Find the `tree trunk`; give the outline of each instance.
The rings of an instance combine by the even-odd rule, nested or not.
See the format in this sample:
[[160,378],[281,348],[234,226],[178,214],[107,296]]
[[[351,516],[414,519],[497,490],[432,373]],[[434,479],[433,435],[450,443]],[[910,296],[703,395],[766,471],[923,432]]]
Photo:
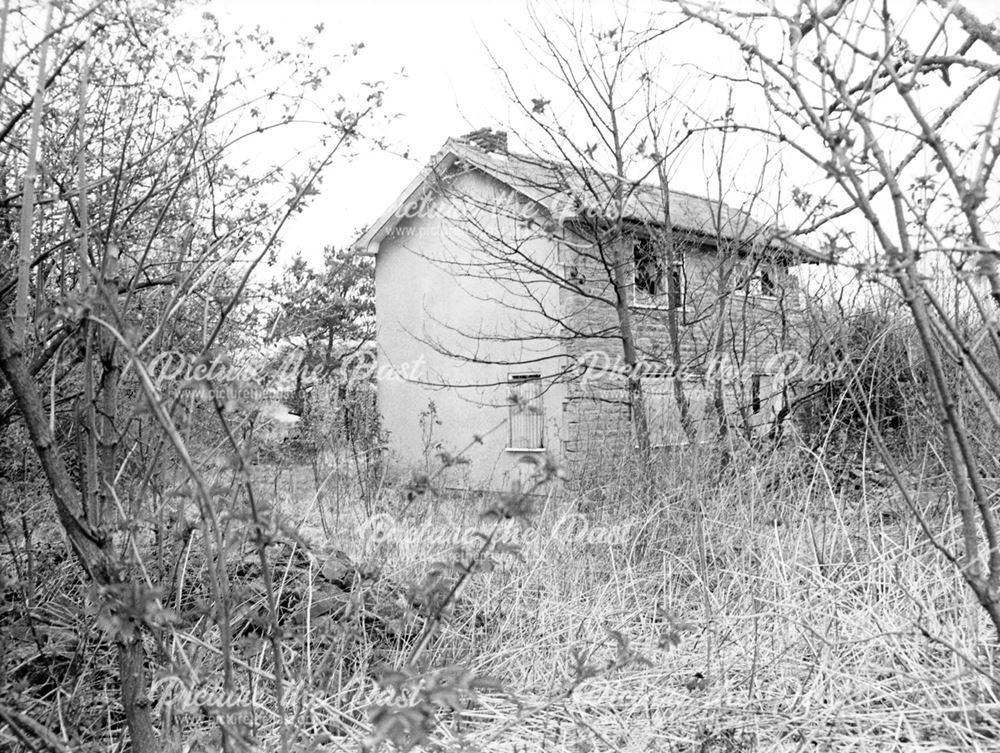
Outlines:
[[145,653],[141,639],[138,636],[130,640],[119,640],[116,645],[119,671],[119,682],[124,715],[131,740],[133,753],[159,753],[160,747],[153,727],[149,709],[147,678],[145,664]]
[[[25,361],[22,349],[14,341],[5,321],[0,323],[0,368],[12,392],[49,486],[58,516],[75,554],[83,569],[96,584],[109,585],[119,581],[119,569],[110,555],[108,540],[91,529],[84,514],[82,497],[72,480],[45,415],[43,402]],[[141,641],[136,640],[128,644],[118,643],[121,697],[134,753],[157,753],[159,748],[148,711],[145,696],[146,680]],[[0,306],[0,315],[6,315],[6,310]]]
[[[617,255],[615,268],[616,310],[623,351],[623,358],[627,371],[627,389],[633,426],[636,435],[640,459],[644,466],[648,469],[651,463],[652,455],[647,414],[641,379],[641,369],[635,343],[628,297],[631,281],[627,279],[629,267],[624,261],[624,251]],[[627,239],[620,238],[617,243],[624,245]]]
[[657,168],[663,207],[663,220],[662,243],[665,255],[667,278],[667,327],[673,365],[673,390],[682,429],[688,441],[693,444],[697,441],[697,431],[690,413],[690,402],[686,394],[683,376],[684,368],[678,319],[679,309],[683,310],[683,282],[674,279],[673,270],[678,261],[672,223],[669,190],[669,182],[663,162],[659,161]]

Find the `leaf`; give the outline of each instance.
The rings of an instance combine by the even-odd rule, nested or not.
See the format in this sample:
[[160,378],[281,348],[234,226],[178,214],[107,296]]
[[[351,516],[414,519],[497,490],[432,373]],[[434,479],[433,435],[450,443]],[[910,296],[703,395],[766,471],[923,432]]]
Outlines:
[[372,713],[373,733],[367,742],[370,749],[374,749],[383,741],[390,741],[405,752],[428,740],[428,730],[434,725],[433,709],[425,704],[418,704],[410,707],[394,707],[383,705],[376,706]]
[[427,696],[429,700],[441,706],[445,706],[454,710],[460,710],[463,706],[460,694],[456,688],[448,686],[443,686],[428,692]]
[[469,688],[473,690],[480,690],[505,691],[502,681],[494,677],[488,676],[475,676],[469,683]]
[[354,571],[354,567],[347,555],[342,552],[334,552],[323,564],[320,569],[320,574],[325,578],[332,582],[339,583],[344,583],[348,575]]
[[441,461],[442,465],[446,468],[458,465],[470,464],[470,460],[466,457],[459,455],[452,455],[446,451],[442,451],[436,454]]
[[387,666],[384,666],[375,670],[374,676],[377,684],[384,689],[391,689],[398,692],[405,683],[409,681],[409,676],[404,672],[393,669]]
[[315,595],[309,610],[310,618],[314,618],[322,616],[335,611],[344,612],[350,603],[350,596],[342,590],[333,585],[329,585],[320,590],[314,591]]

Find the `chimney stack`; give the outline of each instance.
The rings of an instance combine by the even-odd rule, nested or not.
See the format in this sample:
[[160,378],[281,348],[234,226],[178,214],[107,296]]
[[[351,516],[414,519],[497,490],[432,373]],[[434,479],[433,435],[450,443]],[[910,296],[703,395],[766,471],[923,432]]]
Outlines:
[[459,139],[470,145],[474,146],[486,152],[490,152],[507,155],[507,133],[499,129],[495,130],[485,127],[461,136]]

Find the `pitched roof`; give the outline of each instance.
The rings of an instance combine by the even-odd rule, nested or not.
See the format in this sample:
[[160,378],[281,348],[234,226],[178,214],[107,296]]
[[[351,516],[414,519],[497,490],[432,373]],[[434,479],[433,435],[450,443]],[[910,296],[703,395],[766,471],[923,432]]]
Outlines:
[[[487,174],[543,207],[556,220],[565,222],[588,211],[604,216],[616,206],[615,193],[620,184],[625,194],[623,204],[624,219],[642,224],[661,225],[664,210],[660,186],[617,178],[614,174],[526,155],[485,151],[458,139],[448,139],[442,148],[393,205],[355,242],[355,249],[375,253],[378,244],[406,214],[400,208],[409,206],[433,185],[433,176],[443,176],[452,166],[460,161]],[[745,211],[720,202],[680,191],[670,190],[671,223],[674,229],[713,238],[735,240],[797,256],[809,254],[805,248],[789,238],[777,227],[760,222]]]

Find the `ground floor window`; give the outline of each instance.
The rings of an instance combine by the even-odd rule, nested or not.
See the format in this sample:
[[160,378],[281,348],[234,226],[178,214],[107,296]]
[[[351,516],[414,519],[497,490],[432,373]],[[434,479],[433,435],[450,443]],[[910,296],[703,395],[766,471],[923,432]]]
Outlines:
[[[784,383],[781,375],[749,374],[744,380],[725,381],[722,386],[722,396],[725,419],[733,426],[744,426],[744,420],[753,432],[768,430],[785,406]],[[690,440],[684,430],[677,401],[673,375],[647,375],[642,378],[642,389],[650,440],[652,447],[667,447],[688,444]],[[688,403],[688,413],[698,442],[710,439],[717,430],[719,418],[715,402],[715,383],[695,379],[685,379],[682,383],[685,397]]]
[[[688,439],[683,429],[676,397],[673,376],[643,378],[643,395],[646,407],[650,441],[653,446],[668,446],[686,444]],[[685,381],[683,385],[684,395],[688,401],[688,413],[700,439],[704,435],[705,409],[708,398],[707,389],[699,382]]]
[[509,449],[535,450],[544,448],[544,417],[542,395],[542,385],[540,374],[516,374],[509,377],[510,398],[509,417]]
[[784,382],[781,375],[755,374],[751,378],[747,403],[751,424],[769,423],[779,415],[785,403],[784,389]]

